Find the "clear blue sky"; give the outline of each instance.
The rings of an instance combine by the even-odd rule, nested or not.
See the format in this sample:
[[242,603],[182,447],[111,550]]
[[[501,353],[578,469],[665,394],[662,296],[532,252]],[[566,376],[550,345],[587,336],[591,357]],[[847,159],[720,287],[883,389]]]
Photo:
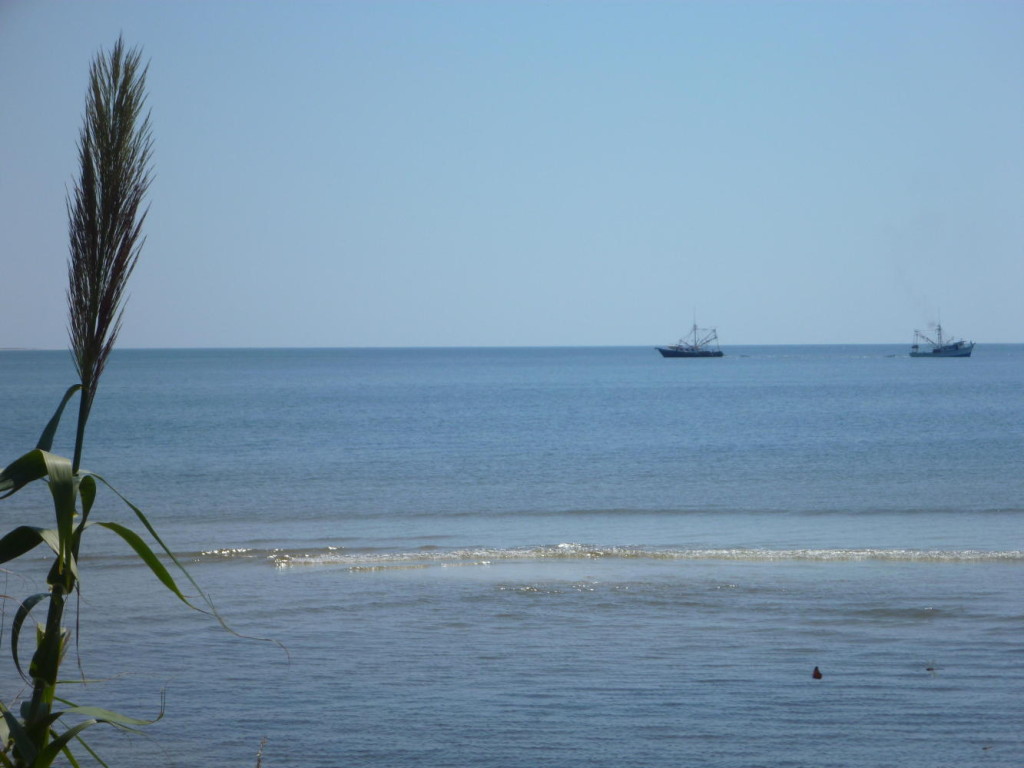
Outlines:
[[983,342],[1024,342],[1024,2],[302,2],[64,2],[0,0],[0,347],[65,348],[66,192],[77,172],[76,148],[89,62],[121,34],[148,59],[155,170],[146,247],[132,282],[121,347],[328,346],[648,345],[673,341],[693,322],[717,326],[723,344],[903,342],[940,315],[947,331]]

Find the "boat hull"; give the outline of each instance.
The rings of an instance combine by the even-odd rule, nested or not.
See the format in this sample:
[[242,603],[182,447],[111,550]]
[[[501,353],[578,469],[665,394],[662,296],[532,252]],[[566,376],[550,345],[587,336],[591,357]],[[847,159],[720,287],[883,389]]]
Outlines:
[[680,349],[672,347],[656,347],[663,358],[694,358],[717,357],[723,357],[724,353],[720,350],[702,350]]
[[914,350],[910,352],[910,357],[927,358],[941,358],[960,357],[958,358],[970,357],[974,346],[972,342],[963,344],[951,345],[939,348],[934,348],[926,351]]

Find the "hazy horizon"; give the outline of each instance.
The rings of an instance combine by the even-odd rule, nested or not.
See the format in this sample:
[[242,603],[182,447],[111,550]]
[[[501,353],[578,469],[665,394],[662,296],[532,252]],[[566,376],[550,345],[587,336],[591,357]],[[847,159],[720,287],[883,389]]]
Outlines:
[[[388,346],[361,345],[339,346],[194,346],[142,347],[118,345],[115,351],[267,351],[365,350],[399,351],[406,350],[456,350],[575,349],[655,349],[666,344],[675,343],[675,338],[660,344],[617,344],[613,345],[591,344],[567,345],[562,344],[536,345],[446,345]],[[854,342],[788,343],[784,342],[765,344],[733,343],[720,345],[723,350],[738,348],[813,347],[825,348],[874,347],[906,347],[908,353],[911,342]],[[0,351],[11,352],[59,352],[67,350],[59,347],[0,347]],[[978,343],[972,339],[966,339],[975,342],[975,350],[982,350],[986,347],[1021,346],[1024,342],[990,342]]]

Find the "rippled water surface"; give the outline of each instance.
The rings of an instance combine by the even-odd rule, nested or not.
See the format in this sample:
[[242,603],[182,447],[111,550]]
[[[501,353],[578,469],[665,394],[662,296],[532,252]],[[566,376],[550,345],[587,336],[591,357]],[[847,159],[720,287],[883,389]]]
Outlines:
[[[902,766],[1020,766],[1024,760],[1024,706],[1021,702],[1024,623],[1024,346],[979,346],[970,360],[912,360],[898,347],[728,347],[720,360],[662,360],[653,349],[118,351],[101,386],[84,461],[145,509],[237,632],[282,643],[238,639],[168,596],[105,531],[89,531],[77,651],[90,685],[67,692],[72,699],[155,717],[166,694],[166,716],[142,737],[102,733],[91,738],[114,765],[254,765],[263,738],[263,766]],[[0,433],[7,460],[30,448],[73,375],[65,353],[0,352],[0,391],[10,409]],[[48,494],[40,487],[1,502],[10,523],[47,524]],[[45,562],[31,559],[4,575],[3,593],[26,596],[37,590]],[[108,494],[100,496],[96,516],[130,522],[132,516]],[[16,691],[15,673],[0,673],[4,692]],[[70,429],[63,430],[54,449],[69,453]]]

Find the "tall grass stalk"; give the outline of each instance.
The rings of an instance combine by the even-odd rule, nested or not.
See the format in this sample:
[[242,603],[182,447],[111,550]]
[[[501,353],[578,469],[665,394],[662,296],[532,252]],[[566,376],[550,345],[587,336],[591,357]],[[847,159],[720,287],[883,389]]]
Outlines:
[[70,246],[68,300],[71,347],[82,388],[72,471],[79,469],[85,429],[101,375],[120,331],[126,286],[139,257],[144,240],[141,234],[147,211],[142,206],[151,181],[152,140],[148,113],[143,115],[146,97],[145,82],[148,67],[142,66],[139,49],[127,51],[120,37],[108,56],[96,56],[91,66],[85,114],[78,145],[80,173],[73,195],[67,202]]
[[[120,330],[127,285],[143,246],[144,203],[150,185],[152,140],[148,113],[144,113],[146,72],[138,49],[128,50],[119,38],[110,52],[97,54],[90,69],[85,112],[78,143],[80,173],[67,202],[70,244],[68,298],[70,345],[79,381],[68,389],[42,432],[36,447],[0,470],[0,498],[6,498],[38,480],[47,483],[53,502],[55,528],[20,525],[0,539],[0,563],[11,561],[44,544],[53,552],[53,562],[46,579],[46,589],[19,602],[11,625],[10,652],[15,667],[31,693],[21,701],[0,701],[0,765],[12,768],[48,768],[61,754],[73,766],[79,765],[73,746],[77,744],[106,766],[81,737],[84,731],[100,722],[131,730],[148,722],[94,707],[76,705],[58,694],[60,668],[72,635],[64,624],[66,604],[79,587],[79,553],[85,530],[96,525],[111,531],[125,541],[167,589],[191,607],[202,610],[187,599],[161,559],[144,537],[119,522],[89,520],[101,484],[126,504],[162,554],[191,583],[214,615],[212,605],[153,529],[146,516],[100,476],[81,468],[86,428],[101,377]],[[52,454],[51,448],[63,411],[76,394],[80,397],[73,459]],[[34,651],[26,670],[19,650],[30,642],[23,632],[36,607],[46,607],[45,623],[36,624]]]

